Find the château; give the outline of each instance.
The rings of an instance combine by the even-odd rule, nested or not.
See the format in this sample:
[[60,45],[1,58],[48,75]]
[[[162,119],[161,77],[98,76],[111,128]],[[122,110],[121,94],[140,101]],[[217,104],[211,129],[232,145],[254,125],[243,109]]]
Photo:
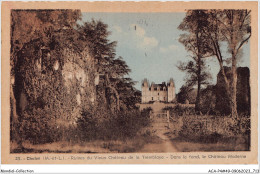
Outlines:
[[163,82],[160,84],[156,84],[153,82],[150,84],[147,79],[144,79],[142,83],[142,103],[146,103],[158,101],[161,102],[170,103],[174,101],[175,99],[175,85],[173,80],[172,77],[168,83]]

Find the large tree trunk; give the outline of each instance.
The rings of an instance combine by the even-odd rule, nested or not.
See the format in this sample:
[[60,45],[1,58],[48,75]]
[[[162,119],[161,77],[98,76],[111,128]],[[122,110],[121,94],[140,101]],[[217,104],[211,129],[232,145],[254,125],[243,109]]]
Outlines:
[[107,73],[106,75],[106,79],[107,83],[106,81],[107,84],[106,84],[111,90],[111,92],[112,90],[116,98],[116,108],[118,112],[120,109],[120,99],[118,91],[115,89],[116,88],[112,86],[111,83],[110,79],[109,78]]
[[231,82],[230,84],[230,80],[228,80],[223,64],[223,61],[220,49],[218,42],[217,40],[216,43],[213,39],[213,44],[216,54],[220,67],[221,72],[223,76],[225,83],[225,87],[229,101],[230,101],[230,108],[232,117],[235,118],[237,117],[237,107],[236,96],[237,74],[237,70],[235,53],[233,51],[232,54],[232,71],[231,69],[232,77]]
[[[232,118],[238,119],[236,118],[238,117],[237,110],[237,103],[236,99],[237,91],[237,66],[236,49],[237,41],[235,37],[234,39],[234,32],[237,32],[232,29],[234,28],[231,28],[230,35],[231,46],[232,52],[231,50],[232,60],[232,66],[231,73],[232,71],[231,88],[231,98],[230,102],[231,112]],[[232,25],[234,23],[234,19],[233,10],[231,14],[230,24]]]
[[200,98],[201,84],[201,70],[200,65],[201,67],[200,63],[200,59],[199,57],[198,64],[199,68],[198,69],[198,80],[197,84],[198,82],[197,87],[198,87],[197,92],[196,100],[195,107],[195,111],[199,113],[200,113],[200,108],[201,110],[200,103]]
[[197,85],[198,85],[196,100],[195,107],[195,111],[198,113],[200,113],[200,108],[201,110],[200,103],[200,99],[201,83],[201,60],[200,45],[200,39],[199,41],[198,31],[196,32],[197,48],[198,49],[197,56],[197,63],[198,67],[197,76]]
[[236,58],[233,51],[232,52],[232,72],[231,89],[231,97],[230,104],[231,110],[231,114],[233,118],[237,118],[238,117],[237,108],[237,101],[236,97],[237,93],[237,73]]

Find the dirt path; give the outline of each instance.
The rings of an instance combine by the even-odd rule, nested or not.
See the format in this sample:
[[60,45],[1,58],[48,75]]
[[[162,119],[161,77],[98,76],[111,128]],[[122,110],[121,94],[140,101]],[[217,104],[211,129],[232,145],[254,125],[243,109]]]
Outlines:
[[161,140],[161,142],[159,143],[154,143],[145,145],[140,151],[141,152],[150,153],[155,152],[153,153],[171,152],[177,152],[177,150],[174,146],[172,142],[168,136],[165,134],[169,132],[168,123],[164,121],[166,120],[160,119],[156,119],[152,124],[151,130],[152,129],[156,131],[155,133]]
[[142,150],[139,151],[141,152],[145,152],[150,153],[154,152],[154,153],[171,152],[177,152],[177,150],[172,143],[172,142],[167,135],[164,134],[168,132],[162,131],[164,132],[160,131],[157,132],[156,133],[159,138],[161,138],[161,142],[159,143],[148,144],[144,146]]

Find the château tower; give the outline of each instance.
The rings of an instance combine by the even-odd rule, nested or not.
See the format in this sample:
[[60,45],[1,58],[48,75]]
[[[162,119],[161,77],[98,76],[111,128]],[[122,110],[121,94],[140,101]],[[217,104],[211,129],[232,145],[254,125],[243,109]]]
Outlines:
[[168,95],[168,102],[173,102],[173,101],[175,98],[175,88],[173,78],[170,78],[170,82],[168,84],[168,91],[167,89]]
[[148,97],[150,92],[149,91],[149,83],[147,79],[145,78],[142,83],[142,92],[141,90],[142,94],[142,104],[143,102],[143,101],[147,101],[150,99]]

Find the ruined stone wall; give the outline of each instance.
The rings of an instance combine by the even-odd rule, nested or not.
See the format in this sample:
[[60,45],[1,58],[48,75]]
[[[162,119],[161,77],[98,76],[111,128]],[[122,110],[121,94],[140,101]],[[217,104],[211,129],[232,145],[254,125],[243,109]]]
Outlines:
[[90,55],[87,49],[82,52],[82,54],[80,54],[76,53],[71,50],[67,49],[64,50],[65,61],[62,70],[62,75],[64,79],[64,84],[66,88],[68,94],[72,94],[76,99],[77,104],[75,108],[73,113],[74,117],[77,117],[83,109],[87,109],[94,106],[96,98],[95,75],[94,61],[92,57]]
[[[237,75],[238,73],[237,80],[237,108],[238,112],[242,113],[246,113],[249,114],[250,112],[250,80],[250,72],[248,67],[241,67],[237,68]],[[219,72],[217,77],[216,92],[216,101],[215,110],[219,113],[225,115],[231,114],[230,113],[230,105],[225,87],[225,84],[224,79],[221,73],[222,72]],[[228,80],[230,81],[232,77],[231,76],[231,72],[230,68],[226,67],[225,66],[225,71],[227,75]]]
[[43,118],[50,127],[57,127],[57,125],[69,126],[75,124],[82,110],[92,107],[95,103],[96,94],[94,81],[95,75],[95,70],[94,61],[87,49],[80,53],[76,53],[70,49],[64,49],[62,55],[57,56],[56,50],[50,50],[47,48],[44,50],[35,46],[39,43],[34,43],[29,45],[20,53],[18,53],[18,61],[15,70],[14,93],[16,101],[17,111],[20,118],[26,118],[21,121],[28,122],[27,118],[34,119],[38,122],[44,124]]

